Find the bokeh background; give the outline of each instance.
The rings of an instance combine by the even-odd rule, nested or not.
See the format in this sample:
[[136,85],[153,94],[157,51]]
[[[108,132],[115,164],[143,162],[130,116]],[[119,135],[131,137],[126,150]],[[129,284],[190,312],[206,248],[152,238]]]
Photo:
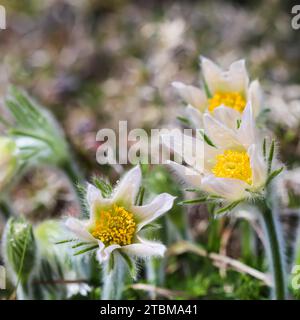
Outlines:
[[[87,179],[94,174],[108,176],[113,182],[119,178],[121,168],[100,167],[96,161],[97,144],[95,137],[98,130],[104,128],[118,129],[118,120],[128,120],[129,128],[143,128],[147,129],[178,125],[177,116],[183,111],[183,104],[170,85],[175,79],[198,86],[200,80],[199,55],[206,56],[226,67],[236,59],[245,58],[251,78],[260,80],[265,92],[265,104],[271,111],[267,116],[267,124],[277,137],[282,159],[291,171],[282,182],[282,216],[290,243],[298,236],[295,226],[298,219],[297,208],[299,204],[300,174],[298,168],[300,160],[300,30],[293,30],[291,26],[291,9],[295,2],[274,0],[260,1],[140,1],[112,0],[108,1],[58,0],[39,1],[35,0],[8,0],[0,2],[7,8],[7,30],[0,32],[0,92],[3,97],[10,82],[24,89],[44,106],[52,111],[64,129],[68,140],[73,148],[74,156],[83,168]],[[226,263],[213,260],[202,265],[203,273],[196,274],[197,282],[192,276],[193,272],[186,265],[186,259],[181,257],[188,248],[175,248],[166,266],[169,281],[165,286],[171,291],[159,292],[164,297],[181,297],[181,289],[193,298],[267,298],[267,284],[242,273],[226,277]],[[37,224],[46,220],[76,213],[77,208],[73,206],[73,196],[67,183],[60,173],[48,168],[37,168],[28,173],[12,191],[13,204],[17,212]],[[206,208],[199,206],[188,210],[188,217],[193,236],[208,243],[208,251],[217,251],[263,270],[265,266],[261,256],[261,245],[247,224],[225,219],[216,226],[209,225],[209,215]],[[168,184],[171,178],[162,168],[155,169],[148,181],[154,192]],[[147,290],[138,290],[129,294],[131,298],[147,297]],[[186,283],[177,283],[183,271],[186,276]],[[195,256],[188,256],[198,271]],[[252,254],[253,241],[258,249]]]

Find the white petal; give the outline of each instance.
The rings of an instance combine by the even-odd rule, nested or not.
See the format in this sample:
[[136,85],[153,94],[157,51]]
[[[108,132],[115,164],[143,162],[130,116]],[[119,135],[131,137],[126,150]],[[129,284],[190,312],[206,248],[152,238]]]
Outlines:
[[90,216],[90,222],[92,223],[95,219],[96,212],[99,212],[99,208],[104,207],[106,207],[110,205],[112,201],[111,199],[107,199],[103,198],[100,190],[91,184],[87,183],[87,201],[89,206]]
[[164,193],[155,197],[152,201],[152,202],[146,205],[142,206],[133,206],[131,210],[132,210],[138,221],[137,230],[137,231],[141,230],[144,226],[150,223],[171,209],[173,205],[174,201],[176,197],[171,196],[170,194]]
[[194,86],[188,85],[183,84],[185,83],[179,82],[174,82],[173,81],[172,86],[176,88],[179,94],[185,102],[197,108],[201,111],[204,111],[206,107],[207,103],[207,99],[204,93],[198,88]]
[[97,240],[87,231],[87,227],[88,221],[82,221],[75,218],[68,218],[65,223],[66,227],[75,234],[81,239],[85,241],[91,242],[95,242]]
[[181,177],[188,186],[191,186],[195,188],[200,188],[201,182],[201,174],[193,169],[177,163],[172,161],[169,161],[168,164],[175,172],[177,174]]
[[113,202],[121,202],[125,204],[130,205],[134,203],[137,194],[141,183],[142,175],[139,165],[137,165],[126,174],[125,175],[116,188],[114,192],[113,198]]
[[248,102],[243,112],[242,119],[240,127],[238,131],[238,138],[241,144],[246,148],[247,148],[252,144],[254,144],[255,140],[255,123],[253,115],[251,102]]
[[252,183],[253,187],[260,187],[266,182],[267,174],[267,168],[266,163],[264,160],[262,152],[262,148],[257,145],[251,145],[248,150],[248,154],[250,159],[250,164],[252,171]]
[[230,86],[232,91],[234,91],[246,93],[249,83],[249,78],[246,67],[245,62],[245,60],[239,60],[237,61],[232,63],[229,68],[228,74],[228,78],[230,82]]
[[216,177],[212,175],[209,175],[202,179],[202,189],[209,193],[223,197],[228,200],[233,201],[239,200],[243,198],[246,194],[245,189],[249,187],[249,185],[243,181],[242,180],[227,178],[222,178]]
[[228,71],[224,71],[217,65],[209,59],[201,56],[201,64],[204,76],[208,86],[212,94],[216,93],[218,91],[225,92],[232,91],[244,93],[246,92],[248,86],[249,80],[244,60],[240,60],[235,62],[231,64]]
[[95,201],[102,201],[103,199],[101,191],[93,185],[89,183],[87,183],[87,193],[86,198],[87,196],[87,202],[90,207]]
[[206,113],[205,115],[204,113],[204,127],[205,133],[212,141],[212,142],[218,146],[222,146],[224,148],[230,148],[235,146],[239,143],[237,139],[236,134],[233,130],[227,127],[220,122],[213,118],[210,114]]
[[[102,242],[99,241],[99,248],[96,255],[99,262],[100,263],[102,263],[108,260],[110,256],[110,255],[114,250],[119,249],[122,247],[119,245],[111,245],[107,247],[106,248]],[[100,244],[102,243],[102,245]]]
[[236,110],[232,108],[227,107],[222,105],[223,106],[218,107],[214,109],[213,114],[216,120],[223,124],[227,127],[234,130],[238,128],[237,127],[238,120],[241,120],[241,114]]
[[197,139],[190,135],[185,134],[176,131],[169,134],[165,134],[161,135],[161,140],[165,148],[170,149],[174,152],[176,162],[182,163],[184,161],[190,166],[200,171],[203,170],[204,160],[204,149],[205,145],[202,139]]
[[250,100],[252,104],[252,106],[254,118],[256,118],[260,112],[261,108],[262,110],[263,93],[260,84],[258,80],[256,80],[251,82],[248,91],[248,100]]
[[186,108],[186,113],[188,118],[191,122],[194,128],[198,129],[203,127],[202,113],[197,109],[191,105],[188,105]]
[[130,245],[124,246],[121,249],[123,252],[129,255],[138,257],[142,258],[146,258],[156,256],[164,256],[165,250],[166,252],[166,247],[162,244],[157,242],[145,240],[139,237],[138,236],[139,243],[135,243]]

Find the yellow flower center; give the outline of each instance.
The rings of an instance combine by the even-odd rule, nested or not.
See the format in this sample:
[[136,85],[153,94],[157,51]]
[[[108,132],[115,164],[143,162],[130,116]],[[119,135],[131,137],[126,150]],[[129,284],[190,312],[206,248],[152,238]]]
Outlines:
[[224,150],[226,151],[222,154],[216,156],[217,162],[212,171],[216,177],[227,178],[232,178],[242,180],[249,184],[253,183],[252,182],[252,172],[250,164],[250,159],[247,153],[243,151]]
[[132,244],[133,237],[136,230],[136,223],[134,219],[133,214],[124,209],[124,207],[114,205],[111,209],[107,210],[102,210],[91,232],[93,236],[103,242],[105,246],[116,244],[122,246]]
[[246,105],[246,102],[244,98],[240,93],[236,92],[216,92],[213,97],[209,99],[209,104],[208,108],[210,112],[213,112],[215,108],[216,108],[222,105],[232,108],[242,113]]

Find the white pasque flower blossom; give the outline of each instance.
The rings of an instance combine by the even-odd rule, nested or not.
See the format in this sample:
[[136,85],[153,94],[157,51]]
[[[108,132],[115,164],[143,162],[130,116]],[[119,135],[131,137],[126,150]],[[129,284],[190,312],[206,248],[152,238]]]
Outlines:
[[14,174],[17,167],[18,158],[17,155],[17,148],[16,143],[12,139],[5,137],[0,137],[0,190],[2,190],[5,186],[12,178]]
[[172,84],[177,90],[179,94],[188,105],[186,109],[187,116],[189,117],[196,128],[203,127],[203,114],[207,112],[214,116],[218,120],[229,126],[235,125],[236,121],[241,118],[247,103],[247,101],[251,101],[255,118],[259,114],[262,102],[262,91],[258,80],[255,80],[250,83],[244,60],[239,60],[234,62],[230,65],[228,70],[223,70],[217,65],[209,59],[202,57],[200,59],[204,80],[211,96],[207,95],[206,91],[191,85],[187,85],[181,82],[173,82]]
[[[263,149],[261,143],[256,135],[255,124],[253,119],[251,103],[248,103],[243,114],[239,128],[234,130],[227,127],[209,114],[205,114],[203,118],[204,130],[206,135],[212,142],[214,146],[205,142],[203,153],[198,156],[203,158],[203,168],[196,167],[192,165],[187,166],[171,161],[167,163],[184,179],[186,183],[211,195],[220,197],[227,201],[238,201],[249,197],[252,192],[260,192],[264,186],[267,178],[267,166],[263,154]],[[185,143],[190,143],[191,146],[195,145],[195,139],[203,139],[199,137],[185,137]],[[184,159],[187,164],[193,163],[193,159]],[[162,142],[166,141],[163,135]]]
[[100,263],[107,261],[111,254],[115,250],[119,250],[130,256],[145,258],[152,256],[163,256],[166,248],[163,244],[156,242],[143,239],[141,232],[144,227],[172,208],[175,197],[165,193],[158,195],[148,204],[140,206],[136,205],[135,201],[141,182],[142,176],[140,167],[136,166],[127,173],[116,187],[110,198],[104,198],[99,189],[88,183],[87,194],[87,200],[90,210],[90,219],[85,221],[72,218],[68,218],[66,222],[67,228],[77,235],[81,239],[86,242],[98,244],[97,254],[97,258]]

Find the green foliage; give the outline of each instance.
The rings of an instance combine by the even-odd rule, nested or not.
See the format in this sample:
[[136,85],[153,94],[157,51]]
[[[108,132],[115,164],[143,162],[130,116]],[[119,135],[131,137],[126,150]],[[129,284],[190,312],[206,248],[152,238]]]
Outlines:
[[35,239],[31,225],[20,218],[11,218],[8,222],[5,229],[4,239],[3,243],[6,263],[8,268],[12,271],[16,284],[20,282],[23,286],[27,282],[35,266],[37,261],[37,257],[36,253],[37,251]]
[[9,94],[5,100],[5,104],[13,118],[14,122],[10,124],[5,120],[2,121],[6,123],[6,128],[10,136],[16,140],[17,145],[21,152],[21,158],[26,166],[29,160],[32,162],[42,162],[57,165],[63,165],[69,158],[69,151],[63,134],[59,126],[50,113],[49,113],[30,99],[26,94],[14,87],[11,87]]

